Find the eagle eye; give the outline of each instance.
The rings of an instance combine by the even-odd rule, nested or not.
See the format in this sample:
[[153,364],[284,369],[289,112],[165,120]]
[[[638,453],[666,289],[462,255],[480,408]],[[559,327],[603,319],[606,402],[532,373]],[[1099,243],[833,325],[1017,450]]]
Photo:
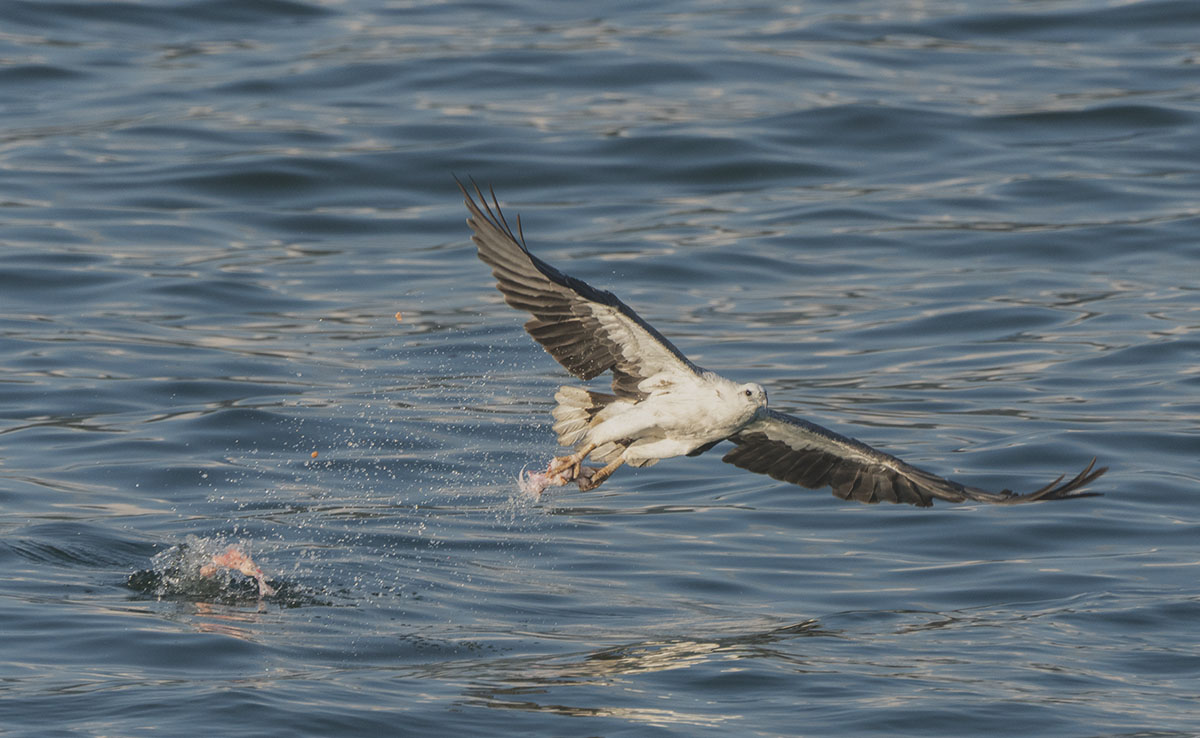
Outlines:
[[745,396],[749,398],[753,396],[753,393],[751,389],[745,389],[744,392]]

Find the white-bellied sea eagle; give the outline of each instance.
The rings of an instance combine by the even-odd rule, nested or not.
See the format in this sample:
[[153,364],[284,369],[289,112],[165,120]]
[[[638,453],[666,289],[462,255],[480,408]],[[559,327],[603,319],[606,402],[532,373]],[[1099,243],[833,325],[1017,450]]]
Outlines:
[[[597,392],[578,386],[562,386],[555,395],[554,428],[563,447],[574,447],[574,453],[553,459],[534,489],[575,481],[582,490],[595,489],[621,465],[647,466],[669,457],[698,455],[727,440],[734,445],[721,460],[747,470],[809,488],[831,487],[836,497],[868,503],[885,502],[930,506],[933,499],[1009,504],[1094,496],[1080,490],[1108,470],[1095,467],[1095,459],[1076,476],[1064,482],[1062,477],[1028,494],[986,491],[942,478],[854,439],[768,407],[766,390],[757,383],[739,384],[700,367],[614,295],[562,273],[528,251],[518,217],[516,234],[509,228],[493,191],[491,205],[475,185],[478,203],[460,181],[479,258],[490,266],[506,303],[533,316],[524,326],[527,332],[574,376],[585,381],[611,371],[612,393]],[[588,457],[604,466],[582,466]]]

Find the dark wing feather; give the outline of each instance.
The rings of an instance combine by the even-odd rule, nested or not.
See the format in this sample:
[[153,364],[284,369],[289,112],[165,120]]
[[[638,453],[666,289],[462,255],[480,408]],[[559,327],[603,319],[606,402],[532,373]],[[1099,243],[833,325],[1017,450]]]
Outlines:
[[584,380],[591,379],[610,369],[613,373],[613,390],[619,396],[640,398],[645,395],[637,386],[643,380],[662,373],[701,372],[677,348],[610,292],[598,290],[583,282],[560,272],[528,251],[517,219],[519,239],[507,224],[493,190],[491,206],[476,185],[479,205],[458,179],[470,215],[467,222],[474,232],[473,238],[480,259],[491,266],[499,289],[509,305],[532,314],[533,318],[524,324],[527,332],[572,374]]
[[830,485],[836,497],[868,503],[888,502],[930,506],[935,498],[952,502],[970,500],[998,504],[1009,504],[1095,496],[1099,493],[1077,491],[1106,472],[1108,467],[1094,469],[1095,459],[1078,475],[1066,482],[1060,477],[1044,487],[1027,494],[1016,494],[1007,489],[997,493],[967,486],[936,476],[860,442],[799,418],[767,409],[761,411],[759,417],[729,439],[738,445],[723,457],[724,461],[753,472],[766,474],[775,479],[816,489]]

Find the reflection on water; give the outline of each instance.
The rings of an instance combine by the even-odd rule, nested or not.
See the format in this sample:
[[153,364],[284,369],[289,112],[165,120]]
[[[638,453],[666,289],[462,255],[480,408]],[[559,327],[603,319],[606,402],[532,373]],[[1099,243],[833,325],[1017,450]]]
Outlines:
[[[677,710],[606,706],[575,706],[567,704],[541,704],[532,700],[504,699],[505,692],[496,692],[480,702],[483,707],[546,713],[574,717],[611,717],[637,724],[652,726],[693,726],[714,727],[740,719],[742,715],[733,713],[711,716]],[[519,690],[515,690],[510,694],[515,697],[523,693]]]
[[653,640],[602,649],[581,655],[558,656],[541,659],[517,659],[490,663],[464,692],[470,701],[494,708],[555,713],[577,717],[604,716],[647,725],[716,726],[741,719],[741,714],[708,714],[683,710],[570,704],[571,690],[561,694],[557,687],[580,688],[594,686],[635,688],[628,677],[705,666],[727,673],[739,671],[736,662],[746,659],[773,659],[784,656],[784,651],[773,649],[772,645],[803,637],[834,635],[821,629],[816,621],[812,620],[761,632],[723,636],[706,641],[686,640]]

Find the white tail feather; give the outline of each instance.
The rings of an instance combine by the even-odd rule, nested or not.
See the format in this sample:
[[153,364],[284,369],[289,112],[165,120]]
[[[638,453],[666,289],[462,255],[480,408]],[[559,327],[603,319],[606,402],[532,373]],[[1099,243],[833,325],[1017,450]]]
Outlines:
[[[551,413],[557,422],[552,426],[558,436],[559,444],[565,447],[573,446],[584,440],[598,414],[611,403],[618,399],[613,395],[589,391],[580,387],[567,385],[560,387],[554,398],[558,404]],[[599,458],[593,453],[592,458]]]

